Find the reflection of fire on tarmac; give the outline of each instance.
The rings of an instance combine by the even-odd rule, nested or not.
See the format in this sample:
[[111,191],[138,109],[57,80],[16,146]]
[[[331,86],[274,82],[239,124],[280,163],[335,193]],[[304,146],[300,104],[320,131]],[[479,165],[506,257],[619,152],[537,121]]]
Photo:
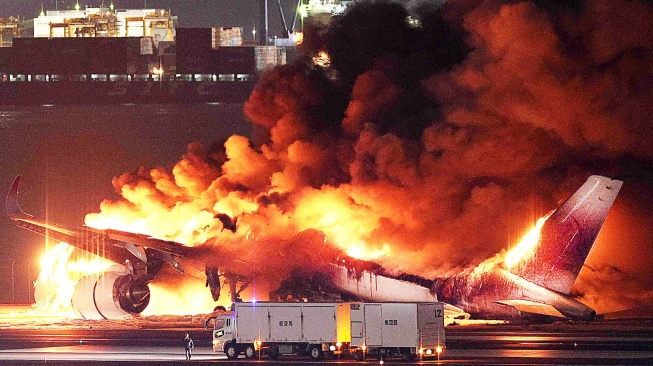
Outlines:
[[[208,318],[210,314],[198,315],[172,316],[136,316],[132,318],[117,320],[104,320],[98,321],[74,319],[65,316],[40,314],[34,311],[31,305],[0,305],[0,328],[10,328],[19,327],[23,329],[37,329],[41,328],[56,329],[162,329],[194,328],[204,329],[204,320]],[[633,318],[626,319],[584,322],[559,322],[551,324],[541,324],[536,327],[542,330],[570,330],[576,328],[582,328],[584,332],[593,329],[618,330],[626,330],[651,329],[652,321]],[[480,327],[495,327],[499,329],[504,326],[514,329],[532,329],[532,325],[516,324],[510,324],[505,321],[479,320],[463,320],[459,319],[447,326]],[[649,307],[645,317],[649,318],[653,310]]]
[[117,320],[84,320],[71,318],[71,314],[45,314],[34,309],[32,305],[0,305],[0,328],[7,328],[20,327],[21,329],[38,328],[57,328],[68,329],[72,328],[95,329],[133,329],[156,328],[203,328],[205,319],[209,315],[176,315],[154,316],[135,316],[130,318]]
[[[204,328],[204,320],[208,318],[211,314],[179,315],[165,315],[135,316],[131,318],[118,320],[102,320],[96,321],[88,320],[72,319],[70,315],[63,314],[53,315],[35,311],[32,305],[0,305],[0,328],[20,327],[25,328],[39,328],[43,327],[54,328],[117,329],[169,328]],[[447,319],[447,325],[462,326],[494,325],[507,324],[506,321],[493,320]]]

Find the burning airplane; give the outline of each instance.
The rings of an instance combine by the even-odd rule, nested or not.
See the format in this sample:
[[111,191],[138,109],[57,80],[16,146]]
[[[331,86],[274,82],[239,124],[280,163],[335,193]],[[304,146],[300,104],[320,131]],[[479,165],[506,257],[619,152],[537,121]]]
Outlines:
[[[443,301],[454,306],[449,309],[459,313],[465,312],[485,318],[514,318],[517,313],[547,317],[592,320],[596,314],[592,309],[568,295],[615,198],[622,185],[621,181],[599,176],[591,176],[567,201],[548,217],[518,246],[501,260],[494,258],[483,263],[473,270],[455,277],[416,281],[418,276],[392,275],[373,263],[354,259],[334,252],[312,259],[321,262],[318,272],[327,278],[328,285],[345,294],[369,301]],[[5,202],[7,214],[21,227],[105,258],[117,264],[99,275],[82,278],[75,287],[72,297],[72,305],[76,315],[86,319],[117,318],[140,313],[148,306],[150,298],[149,284],[166,263],[183,275],[185,262],[192,269],[196,276],[203,271],[214,300],[219,300],[221,285],[229,284],[232,301],[239,301],[240,292],[259,277],[265,278],[265,273],[257,273],[257,265],[219,252],[214,248],[210,250],[124,231],[85,227],[71,230],[43,222],[26,213],[19,207],[17,199],[20,177],[16,177]],[[305,235],[320,236],[319,231]]]
[[[594,315],[650,300],[651,279],[650,186],[634,198],[629,188],[622,197],[582,272],[578,274],[621,182],[594,176],[582,184],[595,171],[607,177],[650,170],[653,147],[651,127],[653,44],[650,34],[653,7],[641,1],[612,2],[604,0],[578,3],[572,8],[538,2],[411,2],[411,10],[398,2],[358,1],[328,25],[314,25],[301,46],[307,57],[264,72],[243,109],[255,130],[251,137],[235,135],[207,146],[192,142],[183,157],[169,166],[142,167],[115,177],[112,182],[119,199],[102,201],[98,212],[86,214],[84,229],[66,230],[46,226],[11,205],[9,212],[20,225],[114,260],[120,272],[103,277],[118,294],[105,302],[123,315],[153,304],[155,284],[166,283],[172,292],[181,288],[178,278],[197,278],[200,286],[208,284],[212,298],[264,299],[271,293],[284,302],[328,298],[344,293],[364,299],[385,299],[400,294],[409,299],[438,298],[476,316],[512,318],[517,314],[589,320]],[[568,197],[572,197],[511,251],[529,225]],[[310,56],[322,56],[331,62],[312,62]]]
[[[375,301],[441,301],[454,306],[450,311],[456,313],[456,309],[460,309],[476,318],[545,320],[558,319],[594,320],[596,312],[570,295],[572,288],[611,207],[622,185],[622,181],[594,175],[555,211],[539,220],[537,225],[509,252],[500,254],[455,276],[430,280],[407,274],[394,275],[381,268],[369,269],[342,265],[334,267],[329,273],[330,282],[337,288],[364,300]],[[419,286],[408,286],[406,282],[419,283]]]

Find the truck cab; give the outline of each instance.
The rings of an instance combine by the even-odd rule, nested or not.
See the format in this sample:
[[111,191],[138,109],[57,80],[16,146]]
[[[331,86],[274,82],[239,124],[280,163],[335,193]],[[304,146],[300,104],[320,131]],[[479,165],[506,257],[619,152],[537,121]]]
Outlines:
[[213,343],[213,348],[214,352],[224,352],[228,359],[236,359],[242,352],[248,359],[256,357],[260,349],[261,343],[260,341],[256,341],[241,343],[237,342],[237,336],[236,319],[235,315],[225,315],[209,318],[207,322],[214,318]]
[[225,344],[229,342],[234,338],[235,334],[235,318],[230,315],[223,315],[221,316],[214,317],[213,344],[213,348],[214,352],[219,352],[224,351]]

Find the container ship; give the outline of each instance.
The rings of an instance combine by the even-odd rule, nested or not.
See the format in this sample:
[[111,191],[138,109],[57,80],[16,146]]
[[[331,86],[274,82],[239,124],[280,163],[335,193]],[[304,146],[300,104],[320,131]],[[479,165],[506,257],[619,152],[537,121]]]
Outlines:
[[34,37],[23,37],[16,18],[0,19],[0,104],[35,105],[52,104],[127,103],[180,103],[213,102],[242,103],[249,97],[257,81],[259,73],[270,67],[287,63],[295,56],[295,45],[260,45],[243,43],[242,28],[175,28],[176,18],[164,10],[152,9],[115,10],[111,7],[42,12],[33,22]]

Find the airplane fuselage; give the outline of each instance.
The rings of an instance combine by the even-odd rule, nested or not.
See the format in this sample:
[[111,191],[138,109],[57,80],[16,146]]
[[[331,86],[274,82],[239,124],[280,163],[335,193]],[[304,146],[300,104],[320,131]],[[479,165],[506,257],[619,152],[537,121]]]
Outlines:
[[476,275],[472,273],[444,279],[436,279],[432,289],[437,295],[439,301],[450,303],[463,309],[474,317],[493,319],[515,319],[521,315],[519,311],[513,307],[498,303],[498,302],[512,299],[520,299],[542,304],[547,304],[553,307],[568,319],[583,320],[592,320],[596,315],[595,311],[572,297],[556,292],[535,284],[510,272],[502,267],[497,266],[489,270]]
[[[368,262],[366,266],[347,268],[345,259],[319,275],[331,281],[330,287],[368,301],[441,301],[456,306],[475,317],[497,319],[515,319],[525,316],[563,318],[578,320],[591,320],[596,316],[595,311],[570,296],[571,288],[622,185],[621,181],[599,176],[592,176],[549,217],[540,232],[540,237],[532,255],[523,259],[510,271],[500,265],[467,271],[455,277],[429,280],[417,276],[389,274],[377,265]],[[99,230],[86,227],[72,230],[53,225],[35,219],[20,208],[17,199],[20,177],[16,177],[4,204],[8,215],[21,227],[60,241],[64,241],[80,249],[96,254],[120,264],[129,259],[130,266],[123,273],[107,273],[108,283],[103,300],[98,304],[97,284],[100,280],[92,277],[88,286],[77,286],[72,299],[82,299],[78,303],[96,317],[115,317],[142,312],[149,302],[149,289],[146,285],[154,279],[165,262],[181,273],[185,273],[177,259],[187,261],[197,273],[204,272],[215,301],[219,296],[221,275],[229,282],[233,300],[256,276],[248,263],[231,258],[225,260],[213,250],[206,251],[198,247],[188,247],[180,243],[151,237],[146,235],[110,229]],[[240,290],[236,290],[238,280],[243,284]],[[229,268],[218,271],[220,266]]]

